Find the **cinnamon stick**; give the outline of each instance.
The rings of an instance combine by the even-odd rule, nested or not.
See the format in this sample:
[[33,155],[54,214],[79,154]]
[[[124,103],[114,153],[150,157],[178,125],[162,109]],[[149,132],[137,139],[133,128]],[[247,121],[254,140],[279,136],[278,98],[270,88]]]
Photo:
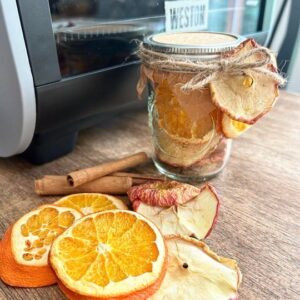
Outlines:
[[152,174],[142,174],[138,173],[124,172],[115,172],[111,174],[112,176],[125,177],[130,177],[134,179],[142,179],[155,181],[155,180],[159,181],[163,181],[167,180],[165,176]]
[[67,180],[70,186],[77,187],[86,183],[92,181],[96,179],[115,172],[136,166],[147,161],[149,156],[144,152],[140,152],[133,155],[128,156],[121,159],[109,162],[93,167],[87,168],[69,173],[67,177]]
[[138,185],[143,184],[149,182],[149,181],[154,182],[159,181],[157,180],[144,179],[140,178],[132,178],[132,185]]
[[72,187],[68,184],[66,176],[56,176],[48,175],[41,179],[35,181],[35,192],[39,195],[65,195],[77,193],[91,192],[96,193],[121,194],[127,194],[128,189],[133,185],[132,178],[128,177],[106,176],[84,184],[78,187]]

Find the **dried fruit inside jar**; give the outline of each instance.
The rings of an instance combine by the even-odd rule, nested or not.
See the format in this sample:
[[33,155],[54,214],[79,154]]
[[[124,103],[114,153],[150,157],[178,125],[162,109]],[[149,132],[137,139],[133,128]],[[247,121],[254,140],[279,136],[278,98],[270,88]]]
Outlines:
[[222,168],[229,153],[230,147],[230,141],[224,139],[220,129],[220,122],[221,114],[218,109],[214,106],[211,100],[210,90],[206,88],[199,90],[184,92],[181,88],[184,83],[191,79],[191,75],[187,74],[157,71],[153,71],[151,84],[152,88],[149,106],[149,113],[150,125],[153,137],[155,154],[154,159],[158,168],[168,175],[175,174],[174,179],[199,177],[199,175],[205,177],[212,176]]
[[258,45],[254,40],[224,33],[208,32],[181,32],[179,33],[161,33],[146,37],[140,48],[139,54],[142,61],[141,74],[137,89],[140,96],[146,86],[150,86],[149,106],[150,126],[152,130],[155,152],[154,161],[159,171],[172,178],[179,180],[204,180],[219,173],[225,165],[229,156],[231,145],[231,139],[238,137],[249,129],[256,121],[269,112],[275,103],[278,95],[278,85],[286,83],[284,79],[278,74],[274,55],[267,49]]

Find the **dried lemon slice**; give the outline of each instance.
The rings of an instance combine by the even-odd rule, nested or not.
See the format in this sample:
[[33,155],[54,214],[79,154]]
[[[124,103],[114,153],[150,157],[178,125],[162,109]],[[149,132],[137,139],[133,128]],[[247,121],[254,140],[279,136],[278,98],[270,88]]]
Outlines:
[[64,207],[69,207],[75,209],[84,215],[86,215],[97,212],[102,211],[116,209],[128,209],[122,200],[112,196],[104,194],[96,193],[82,193],[78,194],[75,194],[64,197],[54,203],[56,205]]
[[50,257],[51,264],[61,283],[62,289],[67,295],[76,293],[78,297],[95,297],[101,299],[115,298],[130,299],[146,299],[157,290],[164,276],[166,267],[166,251],[163,237],[155,225],[142,216],[134,212],[122,210],[113,210],[96,213],[85,217],[78,221],[55,240],[52,247]]

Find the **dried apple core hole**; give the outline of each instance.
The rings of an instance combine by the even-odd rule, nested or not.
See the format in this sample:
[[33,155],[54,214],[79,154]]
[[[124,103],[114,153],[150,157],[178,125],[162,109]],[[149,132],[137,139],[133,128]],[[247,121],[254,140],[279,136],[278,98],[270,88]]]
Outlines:
[[72,225],[75,219],[74,215],[71,212],[67,211],[60,213],[57,209],[53,208],[43,208],[40,212],[29,217],[26,223],[21,225],[21,235],[27,238],[24,243],[24,252],[22,256],[24,260],[29,261],[34,260],[39,260],[48,253],[49,247],[57,236],[64,232],[68,227]]

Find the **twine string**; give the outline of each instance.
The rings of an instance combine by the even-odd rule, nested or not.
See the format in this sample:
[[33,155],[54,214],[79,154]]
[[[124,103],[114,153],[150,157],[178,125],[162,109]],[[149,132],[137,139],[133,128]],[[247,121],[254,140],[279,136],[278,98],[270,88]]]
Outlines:
[[[272,52],[268,49],[264,47],[259,47],[248,50],[247,52],[239,56],[225,57],[224,55],[219,58],[204,61],[200,58],[196,56],[192,58],[183,55],[169,54],[157,52],[147,48],[141,43],[138,54],[142,61],[146,66],[151,68],[169,72],[175,72],[196,74],[180,88],[185,91],[191,91],[200,89],[206,86],[210,82],[215,80],[227,74],[234,75],[243,75],[247,69],[261,74],[273,80],[278,84],[282,86],[286,83],[286,79],[281,75],[275,71],[270,70],[267,66],[272,61]],[[256,60],[253,63],[246,60],[252,56],[256,56]]]

